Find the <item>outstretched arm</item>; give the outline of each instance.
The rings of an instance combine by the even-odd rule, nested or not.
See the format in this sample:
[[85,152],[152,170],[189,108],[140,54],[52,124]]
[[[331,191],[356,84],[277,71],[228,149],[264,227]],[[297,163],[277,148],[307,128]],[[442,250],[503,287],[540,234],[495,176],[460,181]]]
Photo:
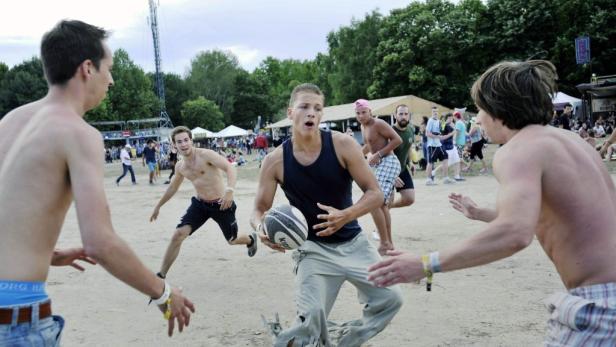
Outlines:
[[266,213],[272,206],[278,183],[278,178],[282,170],[282,148],[279,147],[265,157],[261,168],[257,190],[254,203],[254,208],[250,219],[250,223],[253,229],[257,231],[262,243],[273,249],[282,252],[286,252],[283,247],[272,242],[264,232],[261,224]]
[[449,196],[449,201],[453,208],[459,211],[465,215],[469,219],[482,221],[486,222],[490,222],[494,220],[497,216],[497,212],[495,209],[483,208],[479,207],[470,197],[455,193],[451,193]]
[[177,192],[183,181],[184,177],[180,172],[179,167],[180,163],[179,162],[175,164],[175,173],[171,180],[170,184],[164,194],[156,205],[150,218],[150,223],[156,220],[159,214],[160,209],[168,200],[172,198],[175,193]]
[[95,265],[97,264],[93,259],[87,256],[82,248],[80,247],[78,248],[58,249],[54,250],[52,257],[51,264],[53,266],[71,266],[80,271],[86,271],[77,261],[78,260]]
[[[509,256],[525,248],[532,242],[539,217],[541,200],[541,179],[542,173],[541,158],[516,158],[517,154],[508,154],[509,158],[503,159],[497,154],[495,158],[494,171],[500,183],[500,188],[497,200],[497,217],[491,221],[483,231],[456,245],[448,248],[440,253],[440,266],[442,271],[451,271],[486,264]],[[423,263],[420,257],[400,252],[392,252],[392,257],[369,267],[370,274],[369,279],[379,286],[388,286],[397,283],[415,281],[424,277]]]
[[[66,158],[82,241],[86,254],[97,262],[113,276],[151,298],[162,298],[165,292],[166,284],[144,265],[129,246],[115,233],[111,224],[111,219],[103,184],[104,174],[102,165],[104,157],[101,134],[95,129],[80,127],[72,131],[73,136],[66,138]],[[189,324],[190,316],[190,311],[194,311],[194,305],[182,295],[180,290],[172,287],[170,300],[159,306],[165,312],[169,311],[168,334],[172,335],[176,319],[179,331]]]

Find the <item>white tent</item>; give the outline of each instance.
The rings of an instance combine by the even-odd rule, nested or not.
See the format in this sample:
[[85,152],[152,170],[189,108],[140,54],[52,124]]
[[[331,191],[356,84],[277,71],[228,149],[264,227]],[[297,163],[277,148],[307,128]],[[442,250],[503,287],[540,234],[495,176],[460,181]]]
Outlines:
[[197,127],[191,130],[193,137],[194,138],[204,138],[213,137],[214,133],[206,129],[199,127]]
[[231,125],[218,132],[213,134],[211,137],[221,138],[230,137],[234,137],[245,136],[249,135],[249,132],[236,126],[232,125]]
[[554,105],[560,104],[564,104],[569,103],[573,104],[582,101],[579,99],[571,96],[561,92],[557,92],[557,94],[553,97],[552,101]]

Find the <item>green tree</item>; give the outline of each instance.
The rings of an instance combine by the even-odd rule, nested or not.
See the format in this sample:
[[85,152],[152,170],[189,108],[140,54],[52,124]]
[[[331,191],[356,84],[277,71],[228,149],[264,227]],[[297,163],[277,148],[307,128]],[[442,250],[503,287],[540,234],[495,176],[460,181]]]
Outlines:
[[0,84],[9,69],[7,65],[5,63],[1,62],[0,63]]
[[[190,99],[190,90],[185,80],[180,75],[172,73],[163,73],[163,77],[165,88],[165,103],[167,112],[174,126],[181,125],[182,123],[181,112],[183,103]],[[152,90],[155,94],[157,93],[156,88],[154,74],[149,72],[147,75],[152,84]]]
[[109,99],[105,98],[97,107],[87,112],[86,113],[85,118],[88,122],[111,121],[115,121],[119,120],[115,118],[113,114],[110,110]]
[[214,101],[223,113],[225,118],[225,122],[229,123],[231,120],[235,95],[235,81],[240,69],[237,57],[230,52],[217,50],[202,52],[192,59],[190,68],[186,81],[191,92],[192,97],[202,96],[207,99]]
[[270,98],[264,91],[267,87],[256,76],[241,69],[236,76],[235,87],[236,94],[234,98],[233,112],[231,115],[231,123],[240,127],[250,129],[254,128],[258,116],[263,116],[270,113]]
[[414,2],[405,8],[393,11],[384,21],[380,34],[382,38],[377,49],[377,64],[373,72],[374,80],[368,91],[371,98],[378,98],[411,94],[449,106],[471,105],[468,89],[477,73],[485,68],[486,55],[489,50],[481,49],[485,45],[478,20],[484,15],[486,8],[479,0],[466,0],[457,5],[441,0],[429,0],[424,3]]
[[108,100],[112,119],[117,120],[126,120],[158,117],[159,113],[159,106],[158,99],[153,91],[151,81],[146,76],[142,69],[133,62],[126,51],[121,48],[114,52],[112,73],[114,80],[114,85],[109,89]]
[[218,106],[213,101],[208,100],[201,96],[196,99],[185,101],[182,106],[182,124],[190,128],[201,127],[213,131],[218,131],[224,129],[224,117]]
[[332,86],[333,95],[329,96],[334,104],[347,103],[367,96],[368,87],[373,83],[373,70],[377,62],[376,50],[380,40],[379,31],[383,23],[383,18],[378,12],[374,11],[361,20],[352,20],[351,25],[329,33],[327,37],[329,48],[329,54],[335,62],[328,81]]
[[41,98],[46,95],[48,88],[45,80],[40,58],[33,57],[33,58],[18,65],[5,72],[2,80],[0,80],[0,117],[2,117],[11,110],[15,108]]

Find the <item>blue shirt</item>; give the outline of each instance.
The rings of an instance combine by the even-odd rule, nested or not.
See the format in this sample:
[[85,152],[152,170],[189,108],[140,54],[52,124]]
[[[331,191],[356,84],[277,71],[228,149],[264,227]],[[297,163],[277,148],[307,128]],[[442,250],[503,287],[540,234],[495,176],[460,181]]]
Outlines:
[[[426,131],[431,133],[435,135],[440,135],[441,133],[440,121],[438,119],[430,118],[428,121],[426,128]],[[430,147],[440,147],[441,145],[440,139],[436,138],[427,137],[427,145]]]

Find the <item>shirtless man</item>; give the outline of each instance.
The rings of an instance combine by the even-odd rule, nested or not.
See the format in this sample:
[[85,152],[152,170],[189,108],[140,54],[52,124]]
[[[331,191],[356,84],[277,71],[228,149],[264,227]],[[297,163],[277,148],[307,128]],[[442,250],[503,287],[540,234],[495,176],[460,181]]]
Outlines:
[[[44,288],[50,265],[71,265],[75,259],[84,259],[86,254],[100,264],[111,274],[154,300],[169,319],[168,334],[172,335],[176,319],[180,332],[189,322],[190,310],[194,312],[193,304],[182,295],[179,289],[171,287],[144,266],[127,244],[114,232],[104,190],[104,151],[102,134],[83,120],[84,113],[100,104],[113,80],[111,75],[112,55],[105,41],[108,34],[104,30],[79,21],[62,21],[44,36],[41,45],[41,56],[49,89],[44,98],[11,111],[0,122],[0,145],[4,150],[0,152],[0,236],[0,346],[29,344],[36,339],[46,346],[58,346],[64,322],[60,316],[52,316],[50,301]],[[84,250],[54,251],[67,211],[74,200]]]
[[485,264],[508,257],[530,245],[535,236],[555,266],[568,293],[557,293],[549,298],[547,307],[551,314],[545,345],[552,346],[614,345],[616,321],[616,267],[614,261],[616,250],[616,196],[616,188],[597,152],[573,132],[548,126],[552,109],[551,97],[555,92],[556,69],[549,61],[529,61],[525,62],[503,62],[488,69],[473,85],[471,94],[479,110],[477,119],[493,143],[504,144],[495,155],[493,163],[494,174],[500,185],[495,209],[479,208],[467,197],[454,194],[449,197],[453,207],[471,218],[488,222],[484,230],[465,241],[441,251],[421,257],[397,251],[389,253],[392,257],[371,267],[370,279],[380,286],[416,281],[426,276],[430,279],[433,273],[451,271]]
[[378,208],[370,212],[378,231],[380,241],[380,245],[378,249],[380,254],[384,255],[386,251],[394,249],[391,233],[391,218],[388,203],[393,192],[394,185],[401,170],[401,166],[399,161],[393,152],[402,142],[401,137],[393,130],[391,126],[384,121],[373,116],[368,101],[364,99],[358,99],[355,103],[356,118],[361,125],[361,130],[364,141],[364,145],[362,150],[365,155],[369,153],[368,158],[368,163],[373,169],[381,190],[384,196],[383,204]]
[[[290,204],[299,209],[306,218],[309,227],[307,240],[294,254],[296,281],[295,299],[297,316],[291,328],[283,330],[278,321],[271,324],[275,347],[304,346],[332,346],[330,338],[338,337],[337,346],[360,346],[385,328],[401,307],[402,299],[398,288],[378,288],[367,280],[367,267],[381,258],[375,248],[362,231],[357,218],[382,205],[382,195],[355,139],[339,132],[321,131],[318,126],[323,116],[324,95],[317,86],[310,84],[300,84],[292,90],[287,116],[292,122],[292,137],[265,157],[260,175],[251,222],[253,228],[259,230],[264,217],[272,205],[279,184]],[[348,280],[357,290],[363,314],[362,318],[340,325],[331,324],[328,317],[341,287]],[[357,202],[353,203],[351,186],[354,180],[364,193]],[[261,241],[270,248],[285,252],[282,247],[272,242],[261,232]]]
[[[167,249],[158,276],[164,279],[179,253],[182,242],[206,222],[209,218],[213,218],[220,227],[228,243],[232,245],[247,245],[249,257],[253,257],[257,250],[256,233],[238,235],[238,227],[235,215],[236,206],[233,200],[234,189],[236,182],[236,170],[225,158],[212,150],[193,147],[192,134],[188,127],[180,126],[172,130],[171,137],[178,152],[184,159],[176,163],[175,173],[168,188],[155,207],[150,219],[151,222],[157,219],[160,208],[176,193],[185,177],[192,182],[197,195],[191,199],[191,204],[178,225]],[[223,170],[228,178],[226,188],[223,183],[222,174]]]

